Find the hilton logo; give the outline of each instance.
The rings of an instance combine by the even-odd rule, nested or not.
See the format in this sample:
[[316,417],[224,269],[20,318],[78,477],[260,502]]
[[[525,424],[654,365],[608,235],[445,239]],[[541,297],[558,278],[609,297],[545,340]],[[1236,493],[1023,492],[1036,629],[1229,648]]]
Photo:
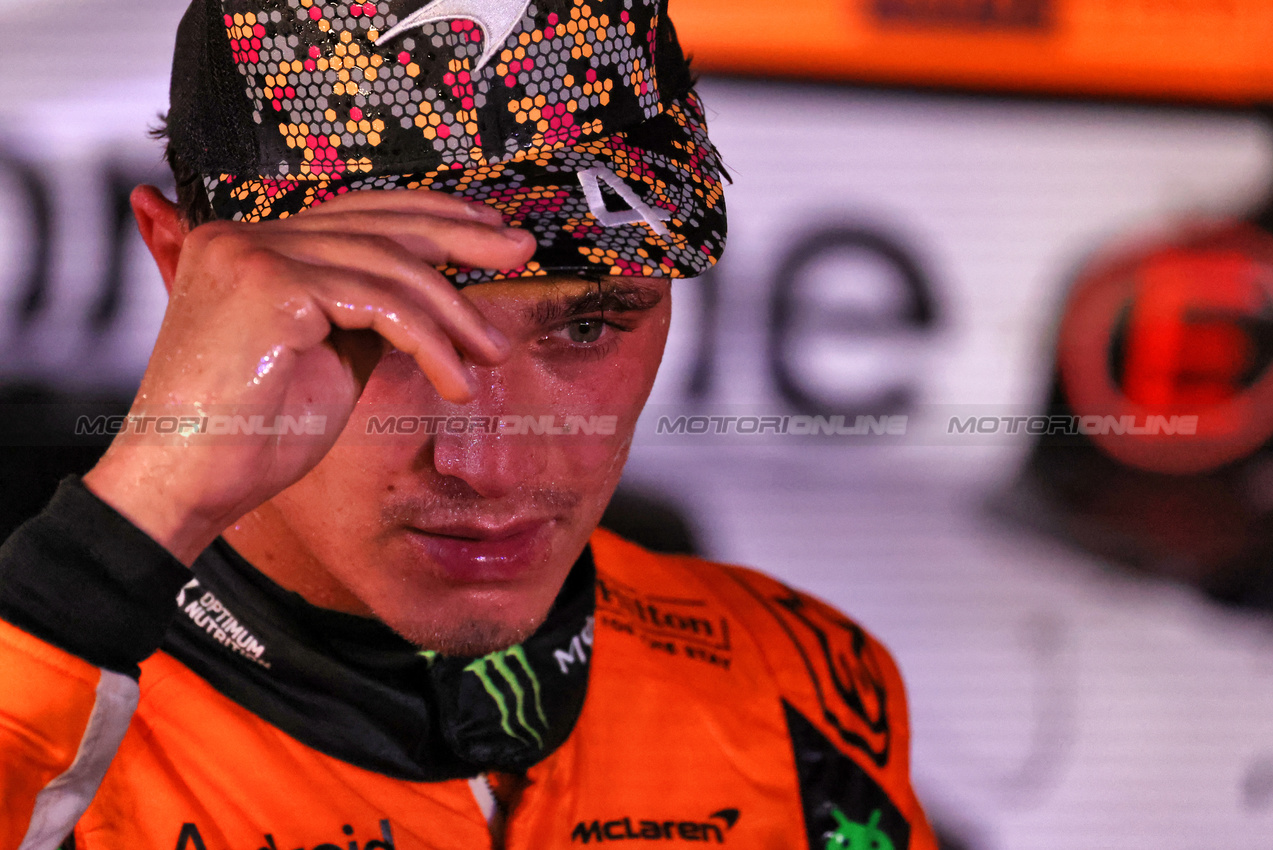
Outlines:
[[1024,29],[1047,29],[1051,21],[1051,0],[873,0],[873,11],[878,20],[888,23],[909,23],[969,27]]

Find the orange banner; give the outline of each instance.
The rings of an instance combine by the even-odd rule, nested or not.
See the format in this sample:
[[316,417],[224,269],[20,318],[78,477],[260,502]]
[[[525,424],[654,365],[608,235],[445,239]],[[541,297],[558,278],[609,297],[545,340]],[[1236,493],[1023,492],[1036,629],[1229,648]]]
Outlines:
[[671,9],[682,42],[700,71],[1061,95],[1135,97],[1244,104],[1273,102],[1273,0],[800,0],[786,3],[769,0],[672,0]]

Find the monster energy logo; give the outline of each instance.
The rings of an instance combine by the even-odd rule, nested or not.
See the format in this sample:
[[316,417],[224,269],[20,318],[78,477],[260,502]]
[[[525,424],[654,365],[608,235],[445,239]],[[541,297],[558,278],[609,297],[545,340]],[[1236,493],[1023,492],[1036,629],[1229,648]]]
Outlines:
[[834,809],[832,813],[838,824],[837,829],[825,834],[826,842],[824,850],[894,850],[894,845],[889,836],[878,828],[881,813],[878,809],[873,812],[867,824],[859,824],[849,820],[839,809]]
[[[479,680],[499,710],[502,729],[508,736],[530,744],[528,736],[542,749],[544,745],[543,737],[535,726],[536,719],[546,733],[548,724],[542,705],[539,681],[520,645],[509,649],[495,652],[476,660],[463,669],[467,672],[472,672]],[[532,695],[535,718],[528,718],[528,692]],[[507,695],[494,674],[506,685],[512,696],[511,711]]]

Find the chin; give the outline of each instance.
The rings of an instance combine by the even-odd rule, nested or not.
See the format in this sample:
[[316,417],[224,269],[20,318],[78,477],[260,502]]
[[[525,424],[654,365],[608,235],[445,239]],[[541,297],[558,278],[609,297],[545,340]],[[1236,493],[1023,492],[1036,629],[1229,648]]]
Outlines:
[[348,570],[345,587],[363,602],[371,614],[418,647],[450,656],[477,657],[521,643],[538,629],[547,617],[578,555],[571,540],[551,539],[545,542],[531,566],[521,566],[511,575],[484,576],[478,579],[461,580],[432,560],[430,554],[399,536],[392,548],[382,552],[376,569]]
[[[450,604],[438,605],[435,597],[429,604],[413,608],[404,608],[402,598],[396,598],[387,606],[372,606],[375,616],[411,643],[423,650],[434,651],[446,656],[476,657],[507,648],[522,642],[536,631],[546,618],[555,595],[551,594],[545,603],[531,602],[518,593],[482,591],[474,594],[463,594],[467,599],[456,599]],[[457,616],[458,611],[466,612],[464,617]]]

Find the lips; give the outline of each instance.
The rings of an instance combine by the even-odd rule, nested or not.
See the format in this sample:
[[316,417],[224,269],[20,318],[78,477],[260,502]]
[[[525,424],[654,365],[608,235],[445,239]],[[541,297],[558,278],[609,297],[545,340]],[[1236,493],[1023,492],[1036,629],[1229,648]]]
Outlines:
[[453,525],[426,528],[408,528],[408,537],[415,546],[419,547],[450,581],[461,584],[507,582],[521,578],[545,561],[548,553],[551,520],[526,520],[496,527]]

